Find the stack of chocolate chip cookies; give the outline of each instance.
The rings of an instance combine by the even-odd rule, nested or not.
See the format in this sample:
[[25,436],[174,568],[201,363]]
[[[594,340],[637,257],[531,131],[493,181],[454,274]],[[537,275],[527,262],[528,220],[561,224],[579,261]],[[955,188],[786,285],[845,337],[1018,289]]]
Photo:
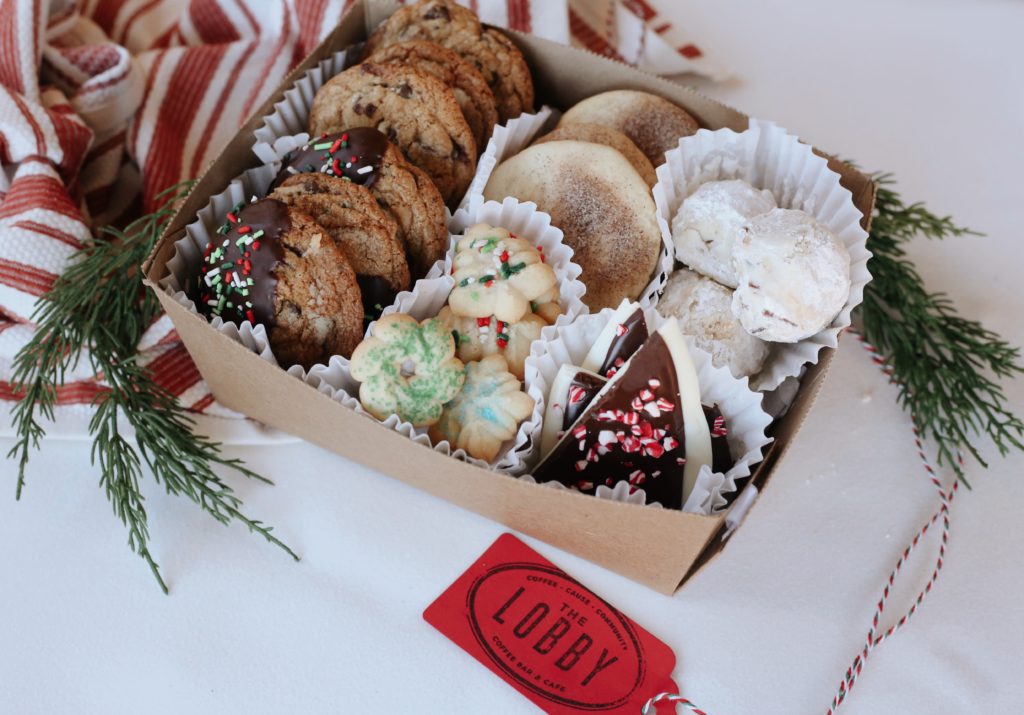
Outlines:
[[365,326],[444,256],[447,247],[446,206],[455,208],[464,196],[475,173],[477,160],[496,124],[532,110],[534,94],[531,74],[519,50],[499,31],[483,27],[474,13],[448,0],[423,0],[397,11],[368,39],[360,63],[331,78],[317,91],[308,117],[309,143],[287,154],[265,197],[232,212],[221,238],[210,244],[193,292],[200,310],[210,317],[264,324],[279,362],[309,367],[337,355],[349,357],[363,335]]

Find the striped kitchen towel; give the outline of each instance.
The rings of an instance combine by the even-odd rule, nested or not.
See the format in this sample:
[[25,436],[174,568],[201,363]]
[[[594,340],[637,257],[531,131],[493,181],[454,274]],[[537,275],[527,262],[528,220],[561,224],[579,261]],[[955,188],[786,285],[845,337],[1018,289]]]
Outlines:
[[[32,335],[31,315],[36,303],[66,267],[74,251],[101,225],[123,222],[154,207],[155,196],[168,186],[198,175],[281,79],[332,30],[352,0],[1,0],[0,11],[0,399],[7,409],[18,399],[9,382],[11,359]],[[664,75],[694,72],[714,77],[720,74],[698,47],[643,0],[461,0],[487,22],[574,44]],[[238,416],[216,404],[165,315],[153,323],[139,346],[140,356],[159,382],[193,412],[222,416]],[[58,396],[58,435],[84,434],[90,402],[106,386],[83,362],[68,374]],[[9,420],[1,420],[0,433],[9,432]],[[216,436],[231,441],[230,429]]]

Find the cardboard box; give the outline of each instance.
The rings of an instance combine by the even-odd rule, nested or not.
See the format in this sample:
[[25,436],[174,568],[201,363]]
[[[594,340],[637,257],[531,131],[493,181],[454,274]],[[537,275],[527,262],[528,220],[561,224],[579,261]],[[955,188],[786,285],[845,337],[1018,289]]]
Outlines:
[[[203,318],[189,312],[157,288],[176,241],[201,208],[236,176],[259,163],[252,151],[253,131],[294,79],[329,54],[365,39],[367,20],[364,4],[355,4],[336,29],[284,82],[238,133],[200,179],[168,225],[144,267],[147,285],[153,288],[216,398],[228,407],[610,569],[669,595],[724,548],[724,517],[691,514],[603,500],[569,491],[558,491],[497,474],[445,457],[345,408],[212,329]],[[593,54],[526,35],[509,33],[523,52],[533,72],[538,100],[563,109],[592,94],[616,88],[635,88],[663,96],[688,110],[706,128],[746,129],[747,116],[684,87]],[[788,414],[772,426],[774,441],[752,480],[763,489],[804,421],[826,375],[834,351],[824,350],[820,362],[806,371],[801,388]],[[865,217],[865,229],[873,207],[874,185],[867,176],[832,159],[831,163]]]

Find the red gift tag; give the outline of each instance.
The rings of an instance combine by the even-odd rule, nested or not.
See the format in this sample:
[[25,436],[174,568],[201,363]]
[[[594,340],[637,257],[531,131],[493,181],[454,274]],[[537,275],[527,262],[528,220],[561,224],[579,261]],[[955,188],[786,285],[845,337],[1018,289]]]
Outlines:
[[637,714],[650,697],[665,691],[678,691],[670,676],[676,661],[670,648],[511,534],[504,534],[424,612],[424,619],[549,714],[591,712]]

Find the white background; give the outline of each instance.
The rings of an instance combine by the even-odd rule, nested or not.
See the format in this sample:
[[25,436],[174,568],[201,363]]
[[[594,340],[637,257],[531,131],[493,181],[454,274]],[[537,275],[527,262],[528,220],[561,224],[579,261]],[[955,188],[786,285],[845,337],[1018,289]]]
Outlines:
[[[299,565],[235,525],[225,530],[192,506],[146,484],[154,550],[173,592],[163,597],[142,562],[128,553],[124,528],[111,515],[83,442],[52,441],[32,461],[26,495],[15,504],[13,464],[4,463],[0,507],[0,713],[536,712],[533,706],[423,622],[420,613],[504,528],[314,447],[298,444],[231,449],[278,485],[236,483],[249,513],[277,526],[277,533],[304,556]],[[655,2],[742,79],[701,89],[751,114],[775,120],[821,147],[899,176],[902,192],[989,235],[937,243],[915,242],[910,251],[931,288],[948,292],[966,315],[979,318],[1020,346],[1024,341],[1021,137],[1024,129],[1020,43],[1024,4],[1005,0],[740,3]],[[527,541],[674,647],[679,663],[675,676],[687,695],[715,715],[824,712],[844,671],[861,644],[880,587],[907,540],[938,504],[912,447],[907,417],[895,406],[895,395],[851,338],[845,338],[827,384],[796,443],[762,500],[724,555],[670,599],[532,539]],[[1013,712],[1020,709],[1024,575],[1024,456],[998,460],[989,469],[969,468],[975,488],[956,499],[949,555],[936,590],[910,626],[872,656],[843,713]],[[891,603],[902,609],[930,571],[937,542],[929,537]],[[1007,386],[1011,402],[1024,411],[1024,380]]]

